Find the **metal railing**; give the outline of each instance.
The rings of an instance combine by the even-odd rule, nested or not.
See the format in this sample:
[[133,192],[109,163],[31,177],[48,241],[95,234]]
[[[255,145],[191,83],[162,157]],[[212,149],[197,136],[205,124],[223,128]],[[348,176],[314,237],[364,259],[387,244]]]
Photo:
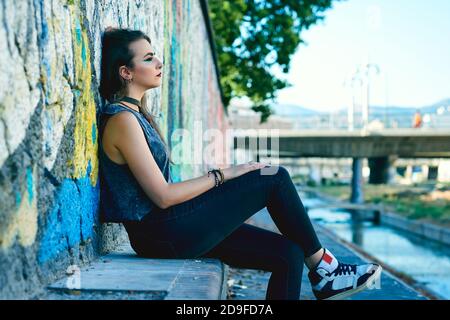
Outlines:
[[[348,129],[348,124],[347,115],[339,114],[327,113],[329,114],[312,115],[308,116],[290,117],[293,123],[293,129],[305,130],[306,129],[338,129],[343,130]],[[370,115],[369,120],[368,128],[378,129],[387,128],[393,129],[398,128],[413,128],[413,116],[407,115],[373,114],[375,115]],[[439,115],[434,114],[423,116],[423,122],[421,127],[416,129],[427,128],[450,128],[450,114]],[[363,121],[361,116],[355,116],[354,121],[354,129],[363,129]]]

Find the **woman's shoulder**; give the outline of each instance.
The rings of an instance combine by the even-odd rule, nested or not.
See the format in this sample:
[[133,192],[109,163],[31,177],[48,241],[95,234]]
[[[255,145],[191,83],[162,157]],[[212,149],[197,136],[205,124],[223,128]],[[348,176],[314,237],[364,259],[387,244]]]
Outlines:
[[138,115],[137,117],[136,112],[119,104],[116,104],[112,103],[105,105],[105,106],[101,112],[100,116],[103,123],[103,119],[107,120],[107,122],[112,122],[108,119],[115,119],[113,122],[118,122],[116,121],[128,123],[133,122],[139,122]]
[[120,136],[123,131],[131,128],[131,129],[135,128],[137,130],[140,126],[139,122],[136,116],[127,108],[114,104],[110,104],[105,106],[105,107],[101,113],[99,127],[101,136],[105,135],[108,136]]
[[105,106],[101,116],[102,120],[101,123],[106,122],[111,123],[113,127],[129,126],[131,125],[137,130],[143,130],[146,135],[151,137],[157,134],[156,133],[155,130],[146,117],[142,113],[134,111],[120,104],[112,103]]

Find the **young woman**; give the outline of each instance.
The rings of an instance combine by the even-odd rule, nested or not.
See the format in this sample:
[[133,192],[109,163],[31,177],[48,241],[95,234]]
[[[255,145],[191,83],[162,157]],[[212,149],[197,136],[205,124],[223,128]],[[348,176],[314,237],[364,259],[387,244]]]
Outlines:
[[[253,162],[233,166],[223,169],[215,169],[202,176],[177,183],[172,183],[169,164],[170,154],[158,127],[150,114],[141,108],[145,91],[160,86],[163,64],[153,50],[150,39],[140,31],[123,29],[106,29],[103,38],[100,93],[109,102],[101,113],[99,144],[102,221],[107,222],[123,222],[132,246],[139,256],[155,258],[179,258],[184,259],[204,257],[216,258],[233,267],[265,270],[272,273],[268,285],[266,299],[299,299],[304,263],[310,269],[308,274],[315,296],[319,299],[339,299],[347,297],[365,288],[380,276],[381,266],[374,264],[352,265],[339,262],[328,249],[322,247],[288,172],[283,166],[273,167]],[[266,207],[282,235],[244,223],[254,214]],[[263,168],[274,168],[274,174],[262,174]]]

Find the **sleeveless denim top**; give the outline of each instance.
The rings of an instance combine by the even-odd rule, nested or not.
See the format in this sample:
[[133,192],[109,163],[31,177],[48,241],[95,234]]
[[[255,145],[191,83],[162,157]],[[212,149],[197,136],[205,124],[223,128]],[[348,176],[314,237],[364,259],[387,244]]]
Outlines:
[[106,123],[108,116],[124,111],[128,111],[135,115],[142,128],[149,147],[152,154],[166,181],[171,184],[170,166],[167,152],[161,139],[156,131],[142,113],[115,103],[111,104],[107,104],[104,110],[101,114],[99,136],[99,165],[100,187],[100,218],[102,222],[113,222],[140,221],[146,215],[151,213],[153,207],[156,206],[146,194],[132,173],[127,164],[117,164],[110,159],[103,149],[102,142],[103,129]]

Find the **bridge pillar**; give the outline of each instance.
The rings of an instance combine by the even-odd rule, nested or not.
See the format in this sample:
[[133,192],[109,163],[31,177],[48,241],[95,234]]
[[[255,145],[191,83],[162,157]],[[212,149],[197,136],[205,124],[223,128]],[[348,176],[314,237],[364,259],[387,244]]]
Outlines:
[[352,166],[351,193],[351,197],[350,202],[353,203],[363,203],[364,201],[363,188],[363,176],[362,172],[363,166],[363,158],[353,158]]
[[389,183],[393,180],[394,176],[394,172],[392,172],[393,169],[392,164],[397,158],[393,156],[386,156],[384,157],[373,157],[368,159],[368,162],[370,170],[369,180],[369,184],[385,184]]
[[362,247],[364,243],[363,242],[364,237],[363,230],[363,223],[362,219],[359,218],[359,213],[357,209],[356,212],[352,215],[353,219],[352,228],[351,226],[352,232],[352,242],[356,244],[361,247]]
[[438,174],[438,167],[436,166],[429,166],[427,178],[429,180],[437,180]]

